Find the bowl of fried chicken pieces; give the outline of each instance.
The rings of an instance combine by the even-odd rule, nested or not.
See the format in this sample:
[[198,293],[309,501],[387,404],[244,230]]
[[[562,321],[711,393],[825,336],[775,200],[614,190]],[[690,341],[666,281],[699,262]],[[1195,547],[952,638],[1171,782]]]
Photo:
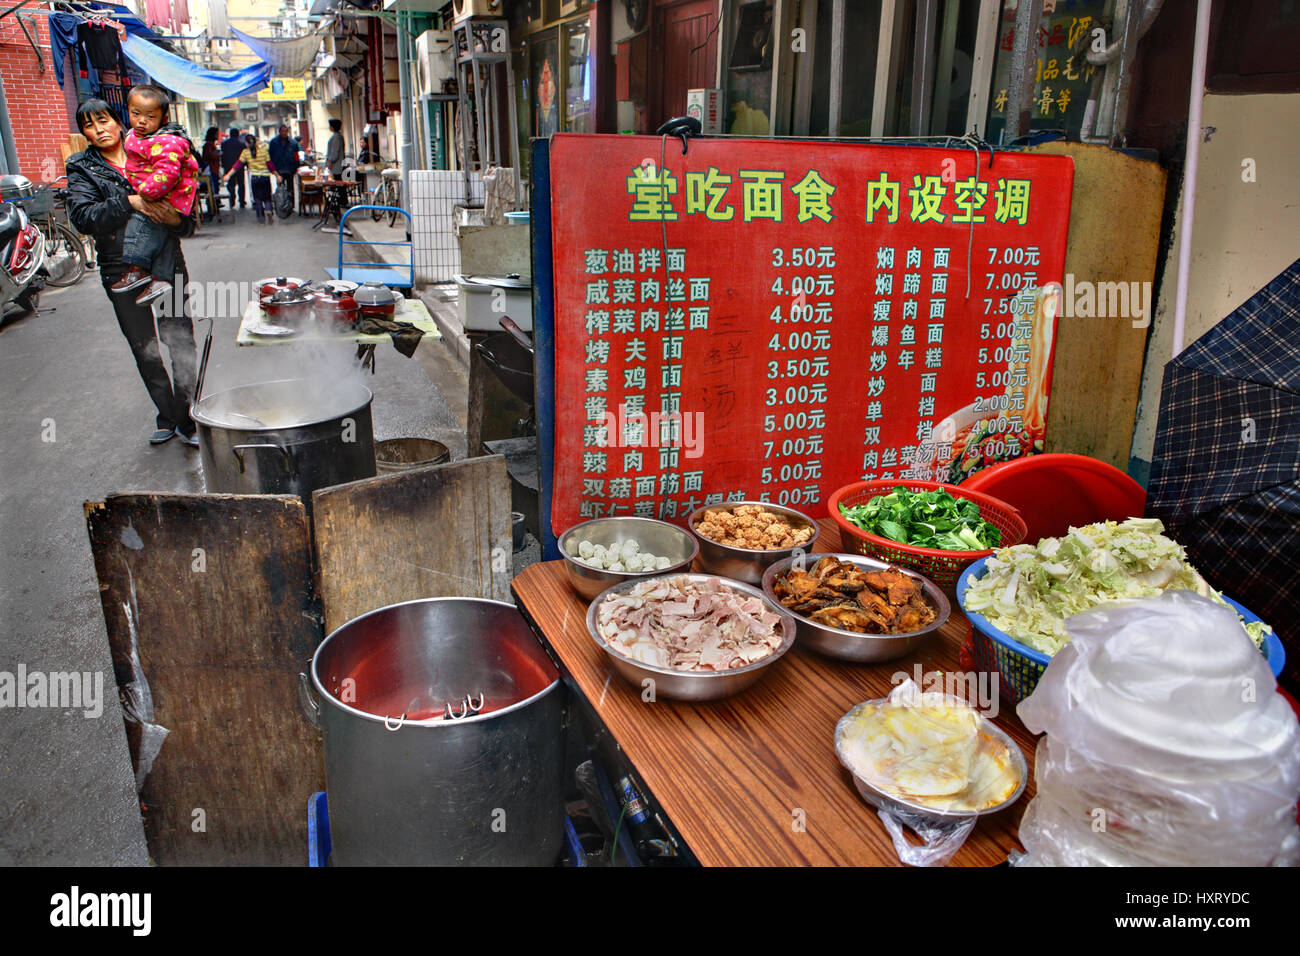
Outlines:
[[688,519],[688,527],[698,540],[700,570],[758,586],[765,571],[774,562],[793,556],[797,549],[810,550],[817,535],[817,529],[812,519],[791,508],[758,501],[742,501],[698,508]]
[[790,612],[797,622],[797,642],[828,656],[852,662],[878,662],[905,657],[948,620],[952,608],[939,586],[920,574],[856,554],[806,554],[782,559],[766,569],[761,584],[764,594]]

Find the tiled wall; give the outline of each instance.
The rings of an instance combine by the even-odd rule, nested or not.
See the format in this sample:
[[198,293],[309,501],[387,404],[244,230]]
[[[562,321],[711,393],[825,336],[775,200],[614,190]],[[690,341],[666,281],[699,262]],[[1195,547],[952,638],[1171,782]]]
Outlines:
[[[412,200],[410,211],[412,216],[416,283],[447,282],[460,271],[460,253],[454,226],[453,210],[456,205],[466,203],[465,174],[460,171],[428,170],[412,170],[409,175]],[[484,193],[480,173],[470,172],[470,204],[483,204]]]

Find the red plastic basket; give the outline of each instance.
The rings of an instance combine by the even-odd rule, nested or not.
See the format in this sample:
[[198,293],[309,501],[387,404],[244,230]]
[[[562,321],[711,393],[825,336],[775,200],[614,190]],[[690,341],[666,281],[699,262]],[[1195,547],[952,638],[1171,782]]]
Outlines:
[[886,494],[900,486],[915,492],[946,490],[956,498],[970,500],[976,504],[982,517],[998,528],[1002,536],[1001,547],[1022,543],[1028,533],[1026,523],[1015,508],[1000,499],[953,485],[932,481],[888,479],[856,482],[834,492],[828,502],[829,513],[840,529],[842,551],[856,553],[918,571],[946,590],[952,591],[962,571],[973,562],[992,553],[992,549],[973,551],[950,551],[906,545],[864,531],[841,515],[840,504],[851,507],[865,503],[874,497]]

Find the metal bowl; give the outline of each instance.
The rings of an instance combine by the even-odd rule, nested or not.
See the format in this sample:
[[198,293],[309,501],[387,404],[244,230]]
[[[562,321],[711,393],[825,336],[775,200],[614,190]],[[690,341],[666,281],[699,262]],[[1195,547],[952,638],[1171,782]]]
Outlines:
[[836,753],[842,765],[848,770],[861,797],[876,808],[904,813],[904,820],[920,818],[933,824],[942,825],[995,813],[1015,804],[1023,794],[1028,782],[1028,765],[1023,752],[1015,741],[983,715],[978,713],[980,732],[986,732],[1007,746],[1011,761],[1019,777],[1018,785],[1009,797],[1000,803],[978,811],[944,811],[903,800],[882,790],[860,776],[846,758],[843,747],[842,730],[850,716],[866,704],[881,704],[887,702],[888,697],[863,702],[852,708],[837,722],[834,739]]
[[[930,625],[917,631],[895,635],[880,635],[864,634],[820,624],[796,611],[785,609],[796,621],[801,644],[830,657],[851,662],[883,662],[903,657],[919,647],[924,640],[948,621],[952,607],[942,590],[931,580],[909,569],[892,566],[920,583],[925,597],[936,610],[936,618]],[[860,555],[839,553],[816,553],[802,556],[809,570],[823,557],[830,556],[868,570],[882,570],[892,567],[888,563]],[[761,584],[764,593],[772,602],[781,605],[775,593],[775,580],[790,568],[796,558],[792,557],[777,561],[764,572]]]
[[643,581],[628,581],[609,588],[592,601],[587,614],[588,630],[593,639],[606,653],[613,667],[621,676],[634,685],[644,688],[646,679],[651,680],[655,696],[690,702],[710,701],[729,697],[746,689],[762,677],[765,669],[781,657],[793,645],[796,635],[795,622],[789,613],[769,599],[757,588],[708,574],[671,574],[664,572],[656,577],[686,577],[694,581],[716,580],[732,591],[759,598],[778,616],[782,639],[780,644],[769,656],[746,666],[725,671],[682,671],[644,664],[634,660],[613,649],[600,634],[597,626],[599,607],[609,596],[625,592]]
[[[760,501],[741,501],[703,506],[689,515],[688,526],[699,542],[700,570],[759,586],[767,568],[776,562],[792,556],[796,550],[807,550],[812,547],[819,533],[818,525],[809,517],[791,508]],[[813,535],[803,544],[794,547],[764,550],[740,548],[720,543],[695,531],[696,522],[707,512],[720,509],[730,510],[742,505],[754,505],[785,516],[795,525],[803,524],[813,528]]]
[[[569,529],[560,536],[558,546],[564,558],[567,575],[574,589],[586,600],[590,601],[611,586],[624,582],[632,582],[688,570],[699,552],[699,546],[693,536],[677,526],[654,519],[634,517],[609,517],[588,520]],[[570,555],[570,547],[576,548],[584,541],[606,546],[630,538],[635,539],[643,552],[669,558],[672,563],[664,569],[638,572],[621,572],[598,569],[584,563]]]

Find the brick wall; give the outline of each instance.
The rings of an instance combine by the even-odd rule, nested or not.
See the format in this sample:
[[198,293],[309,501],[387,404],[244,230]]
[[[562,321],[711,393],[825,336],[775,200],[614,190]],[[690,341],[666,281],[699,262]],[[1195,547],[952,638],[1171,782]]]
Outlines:
[[40,73],[37,57],[13,14],[0,21],[0,68],[21,172],[36,181],[49,181],[64,173],[60,145],[65,143],[70,126],[64,92],[57,83],[51,56],[46,13],[29,8],[36,16],[24,20],[41,50],[45,71]]

